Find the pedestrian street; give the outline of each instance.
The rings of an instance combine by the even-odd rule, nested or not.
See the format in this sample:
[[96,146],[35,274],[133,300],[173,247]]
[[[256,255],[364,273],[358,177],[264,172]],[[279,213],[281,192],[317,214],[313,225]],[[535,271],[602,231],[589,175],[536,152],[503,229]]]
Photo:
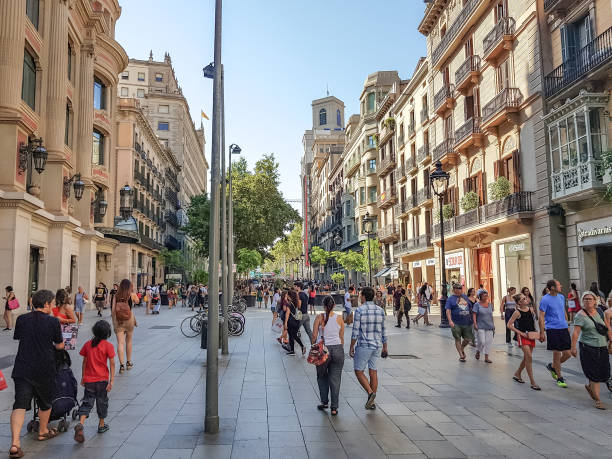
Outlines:
[[[266,310],[248,309],[245,334],[230,340],[230,355],[219,357],[219,397],[220,433],[213,435],[203,434],[206,351],[199,349],[199,338],[187,339],[179,331],[179,322],[191,312],[180,307],[171,311],[164,308],[159,316],[145,315],[143,309],[136,309],[138,324],[134,334],[134,369],[116,377],[109,399],[109,432],[97,435],[95,411],[85,424],[85,443],[75,444],[72,429],[49,441],[39,442],[24,430],[23,449],[31,458],[153,458],[157,459],[222,458],[370,458],[547,457],[610,457],[612,420],[609,412],[593,409],[577,359],[572,359],[563,366],[569,388],[558,388],[544,367],[551,357],[540,343],[536,348],[533,371],[542,392],[531,391],[528,384],[516,384],[511,377],[521,359],[519,349],[505,346],[503,332],[496,333],[491,365],[474,359],[475,348],[468,347],[466,364],[458,361],[449,330],[430,327],[395,328],[391,315],[387,319],[390,358],[379,361],[379,386],[375,410],[364,410],[365,395],[356,380],[348,353],[351,329],[347,326],[345,344],[346,356],[340,392],[339,414],[333,418],[315,407],[319,403],[315,369],[304,357],[285,355],[270,330],[271,314]],[[11,379],[8,390],[0,392],[0,441],[7,450],[10,443],[9,417],[14,395]],[[6,366],[18,347],[7,332],[0,336],[1,359],[5,375],[10,376],[11,366]],[[97,316],[89,310],[79,336],[77,348],[86,340]],[[72,368],[79,381],[81,361],[77,351],[71,351]],[[602,387],[602,401],[612,408],[611,394]],[[502,322],[496,318],[497,330],[503,330]]]

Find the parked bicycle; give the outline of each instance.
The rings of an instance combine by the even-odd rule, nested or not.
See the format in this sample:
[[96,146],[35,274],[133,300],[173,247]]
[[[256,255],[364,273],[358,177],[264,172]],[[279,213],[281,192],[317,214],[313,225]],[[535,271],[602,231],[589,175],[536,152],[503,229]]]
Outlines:
[[[207,320],[208,311],[200,311],[194,315],[186,317],[181,323],[180,329],[183,335],[189,338],[195,337],[201,334],[202,328]],[[238,312],[230,312],[228,316],[228,333],[232,336],[240,336],[244,331],[246,320],[244,315]]]

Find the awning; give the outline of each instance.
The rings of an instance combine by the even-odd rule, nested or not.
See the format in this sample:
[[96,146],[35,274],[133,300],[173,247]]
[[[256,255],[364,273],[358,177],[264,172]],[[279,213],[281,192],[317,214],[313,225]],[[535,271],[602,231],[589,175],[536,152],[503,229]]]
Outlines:
[[390,269],[385,267],[377,273],[374,277],[376,278],[385,276],[386,274]]
[[392,269],[391,267],[385,275],[385,277],[398,278],[399,270],[399,268],[397,267],[393,267]]

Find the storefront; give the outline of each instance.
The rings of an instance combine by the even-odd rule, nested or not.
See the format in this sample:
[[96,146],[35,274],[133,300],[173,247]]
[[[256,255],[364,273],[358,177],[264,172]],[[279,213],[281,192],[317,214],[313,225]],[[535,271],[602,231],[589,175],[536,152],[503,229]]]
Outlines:
[[497,242],[497,251],[499,266],[499,285],[500,291],[498,296],[505,295],[509,287],[514,287],[519,291],[524,287],[528,287],[533,293],[533,270],[531,241],[529,234],[524,236],[510,240],[506,240]]
[[424,260],[415,261],[411,263],[412,267],[412,280],[413,288],[416,288],[421,285],[425,282],[427,282],[435,288],[435,258],[429,258]]
[[600,289],[607,295],[612,288],[612,244],[612,217],[606,217],[576,224],[576,235],[579,248],[580,268],[580,280],[578,288],[587,289],[593,281],[597,281]]
[[464,253],[462,249],[461,251],[450,253],[445,254],[445,258],[446,278],[448,284],[459,283],[465,285],[466,280],[465,277],[465,272]]

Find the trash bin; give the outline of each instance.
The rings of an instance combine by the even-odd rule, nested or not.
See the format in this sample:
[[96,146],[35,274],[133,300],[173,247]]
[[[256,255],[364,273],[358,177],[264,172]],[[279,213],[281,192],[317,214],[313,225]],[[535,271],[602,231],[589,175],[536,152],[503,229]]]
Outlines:
[[167,292],[162,292],[161,294],[160,292],[160,297],[161,305],[164,306],[169,306],[169,303],[168,296]]
[[[207,330],[208,318],[206,315],[202,324],[201,337],[201,349],[207,349]],[[224,318],[221,315],[219,318],[219,344],[218,348],[221,349],[222,347],[222,331]]]
[[254,295],[248,294],[250,295],[245,295],[244,297],[245,301],[246,299],[247,307],[255,307],[256,303],[256,296]]

